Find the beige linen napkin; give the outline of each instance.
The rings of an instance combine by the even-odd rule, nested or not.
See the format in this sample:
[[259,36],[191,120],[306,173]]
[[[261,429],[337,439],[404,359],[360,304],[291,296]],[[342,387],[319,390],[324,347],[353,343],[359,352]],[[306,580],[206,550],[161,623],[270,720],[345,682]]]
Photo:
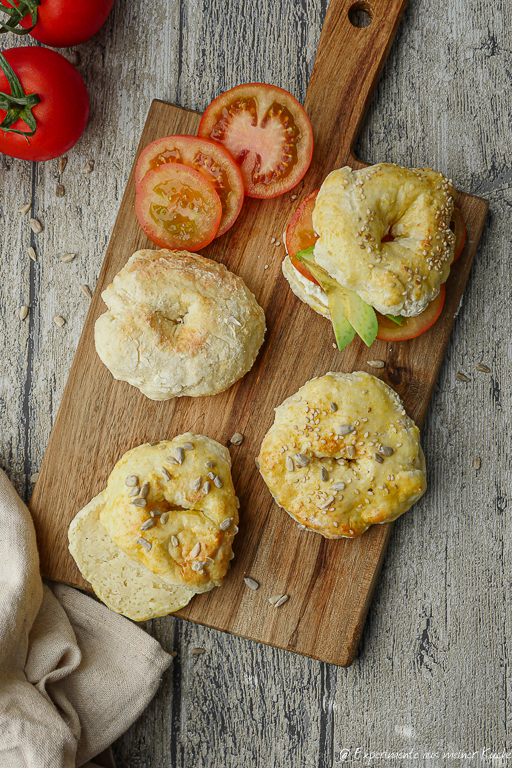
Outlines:
[[34,529],[30,514],[4,473],[0,472],[0,768],[74,768],[85,764],[101,752],[126,730],[145,708],[155,693],[161,676],[173,659],[156,641],[127,619],[114,613],[93,599],[69,587],[52,583],[44,586],[41,581]]

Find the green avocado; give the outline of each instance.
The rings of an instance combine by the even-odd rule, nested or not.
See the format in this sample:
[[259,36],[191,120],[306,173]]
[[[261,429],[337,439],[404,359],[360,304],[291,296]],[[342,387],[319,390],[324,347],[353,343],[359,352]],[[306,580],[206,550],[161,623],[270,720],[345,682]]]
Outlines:
[[308,269],[318,282],[326,294],[328,299],[330,313],[339,349],[344,349],[354,336],[355,330],[367,346],[371,346],[377,335],[378,323],[374,309],[360,298],[355,292],[344,288],[323,269],[316,264],[314,257],[314,246],[297,253],[296,256]]
[[397,324],[398,325],[402,325],[403,320],[403,316],[396,316],[388,314],[384,315],[390,320]]

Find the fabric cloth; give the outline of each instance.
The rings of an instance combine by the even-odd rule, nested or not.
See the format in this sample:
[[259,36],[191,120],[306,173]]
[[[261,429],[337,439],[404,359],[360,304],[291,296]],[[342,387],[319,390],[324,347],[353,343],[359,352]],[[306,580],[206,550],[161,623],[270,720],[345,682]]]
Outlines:
[[81,592],[60,584],[42,585],[34,528],[29,512],[4,473],[0,471],[0,768],[73,768],[84,765],[105,749],[130,726],[145,708],[155,693],[161,676],[173,659],[156,641],[131,622]]

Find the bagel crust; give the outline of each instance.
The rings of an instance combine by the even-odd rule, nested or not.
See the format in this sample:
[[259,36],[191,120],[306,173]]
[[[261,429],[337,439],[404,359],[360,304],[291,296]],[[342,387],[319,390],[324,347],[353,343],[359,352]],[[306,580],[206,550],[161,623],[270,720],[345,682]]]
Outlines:
[[242,280],[217,262],[186,251],[142,250],[135,253],[101,295],[109,310],[96,319],[95,342],[98,355],[116,379],[125,381],[138,388],[151,400],[165,400],[180,396],[199,396],[216,394],[228,388],[251,369],[263,341],[265,330],[264,312]]
[[[231,477],[231,463],[228,449],[206,436],[187,433],[173,440],[141,445],[129,451],[118,461],[109,477],[107,488],[79,513],[72,522],[69,530],[70,550],[82,573],[91,583],[99,597],[113,609],[138,620],[164,614],[182,607],[194,595],[221,585],[233,555],[232,544],[238,529],[238,505]],[[144,594],[139,591],[146,584],[148,605],[144,608]]]
[[419,441],[419,429],[407,415],[399,397],[387,384],[366,372],[344,373],[330,372],[324,376],[310,380],[276,409],[275,421],[263,441],[258,458],[260,473],[278,505],[285,509],[291,517],[308,530],[320,533],[327,538],[357,538],[373,524],[391,521],[406,512],[426,491],[425,459]]
[[[442,283],[447,280],[454,255],[455,237],[450,228],[454,204],[454,189],[450,181],[440,173],[428,168],[409,169],[386,162],[355,171],[348,167],[333,171],[324,182],[318,194],[313,214],[313,226],[319,237],[314,250],[316,262],[344,287],[353,291],[382,314],[413,316],[419,315],[438,294]],[[394,237],[393,241],[383,243],[382,238],[388,234]]]

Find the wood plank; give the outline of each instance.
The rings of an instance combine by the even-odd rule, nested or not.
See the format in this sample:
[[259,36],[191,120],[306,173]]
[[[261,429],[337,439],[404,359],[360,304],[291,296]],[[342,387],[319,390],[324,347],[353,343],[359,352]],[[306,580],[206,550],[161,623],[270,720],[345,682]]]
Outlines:
[[[287,196],[271,201],[246,201],[244,212],[233,229],[203,252],[242,276],[266,311],[268,332],[266,342],[252,371],[229,391],[213,398],[152,403],[127,384],[114,381],[95,355],[92,325],[104,308],[99,294],[135,250],[149,246],[133,215],[133,170],[114,230],[31,505],[37,529],[43,572],[49,577],[86,587],[67,551],[67,525],[78,509],[103,487],[114,463],[129,447],[191,429],[202,431],[225,443],[235,429],[247,435],[241,448],[232,448],[233,477],[242,502],[242,526],[236,544],[235,567],[223,588],[197,598],[180,615],[194,621],[338,664],[349,664],[354,655],[392,526],[375,527],[357,541],[332,542],[298,532],[295,523],[273,505],[252,461],[272,420],[274,407],[311,377],[330,370],[366,369],[367,349],[355,342],[343,354],[333,350],[330,327],[291,294],[280,272],[283,250],[270,244],[270,236],[279,238],[297,202]],[[355,135],[405,3],[384,0],[376,6],[385,14],[386,34],[376,22],[364,30],[347,28],[346,3],[331,2],[308,94],[317,144],[313,164],[300,191],[303,196],[316,187],[329,170],[347,160],[339,155],[337,137]],[[411,416],[422,423],[485,218],[486,203],[476,198],[459,196],[469,230],[468,246],[449,279],[447,300],[442,317],[426,336],[395,348],[378,341],[370,354],[388,361],[383,377],[400,393]],[[332,100],[340,112],[321,121],[316,93],[322,84],[322,68],[332,66],[331,58],[319,55],[327,49],[338,53],[353,42],[353,55],[363,59],[370,43],[380,48],[353,88],[344,90],[345,101]],[[139,148],[165,133],[194,132],[199,116],[159,102],[153,103]],[[292,596],[285,610],[273,611],[265,598],[280,590]],[[263,584],[258,593],[248,593],[240,576],[248,572]],[[354,140],[345,141],[343,152],[348,153]],[[353,95],[358,110],[346,107]],[[300,552],[301,571],[297,573],[296,560]],[[345,82],[340,71],[335,82]],[[348,77],[360,70],[348,69]]]

